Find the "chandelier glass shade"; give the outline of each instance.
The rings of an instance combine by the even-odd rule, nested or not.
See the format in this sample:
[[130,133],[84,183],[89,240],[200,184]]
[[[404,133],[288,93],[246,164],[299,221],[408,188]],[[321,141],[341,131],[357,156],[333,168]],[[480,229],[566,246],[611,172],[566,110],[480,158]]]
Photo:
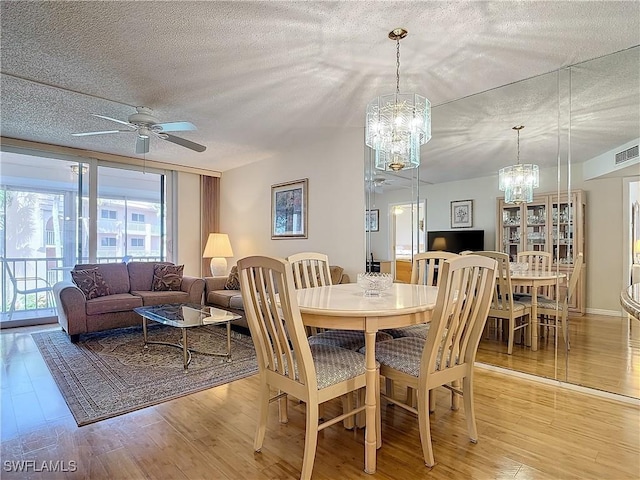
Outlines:
[[533,190],[539,186],[539,166],[532,164],[521,164],[519,156],[520,152],[519,133],[525,126],[516,126],[512,128],[518,132],[517,164],[499,169],[499,190],[505,192],[505,203],[510,204],[514,204],[529,203],[533,201]]
[[518,164],[511,166],[505,167],[499,170],[499,186],[500,190],[505,192],[505,203],[512,204],[529,203],[533,201],[533,190],[539,186],[539,169],[537,165],[529,164]]
[[367,106],[365,128],[365,144],[375,150],[375,168],[381,170],[389,170],[396,171],[404,169],[417,168],[420,164],[420,146],[428,142],[431,137],[431,104],[425,97],[417,94],[400,94],[399,89],[399,40],[407,35],[406,29],[396,29],[389,33],[389,38],[397,42],[396,93],[383,95],[374,98]]

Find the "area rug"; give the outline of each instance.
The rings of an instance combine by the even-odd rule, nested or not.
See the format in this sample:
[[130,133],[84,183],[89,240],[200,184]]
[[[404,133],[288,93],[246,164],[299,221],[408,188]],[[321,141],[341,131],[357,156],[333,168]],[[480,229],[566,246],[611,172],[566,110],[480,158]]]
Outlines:
[[[193,353],[191,363],[186,371],[183,367],[182,350],[174,347],[153,344],[144,349],[141,326],[83,335],[78,343],[72,344],[64,331],[39,332],[32,335],[55,381],[79,426],[88,424],[157,404],[182,396],[247,377],[257,372],[257,366],[255,350],[250,336],[232,330],[232,361],[228,363],[225,358]],[[190,348],[210,352],[226,352],[226,328],[218,326],[205,326],[188,329],[188,344]],[[149,328],[149,340],[177,343],[181,337],[181,330],[159,324]]]

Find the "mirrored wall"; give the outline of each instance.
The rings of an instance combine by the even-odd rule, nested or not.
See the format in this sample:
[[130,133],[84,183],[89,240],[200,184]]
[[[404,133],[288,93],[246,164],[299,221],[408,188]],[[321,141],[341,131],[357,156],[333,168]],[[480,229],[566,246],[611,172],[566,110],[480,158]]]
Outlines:
[[[630,324],[617,301],[630,267],[621,248],[629,234],[625,203],[635,200],[621,191],[640,179],[637,152],[640,128],[640,47],[633,48],[432,108],[432,140],[422,148],[420,169],[385,173],[372,168],[372,152],[366,148],[365,169],[366,208],[377,215],[377,224],[367,232],[367,258],[375,268],[394,273],[398,281],[405,281],[412,253],[432,249],[429,240],[435,232],[476,232],[465,236],[476,239],[468,248],[507,251],[504,229],[504,213],[499,204],[503,194],[498,188],[498,169],[516,163],[517,147],[514,125],[525,125],[520,134],[520,162],[540,165],[540,185],[534,194],[544,208],[525,212],[523,216],[538,217],[539,227],[522,230],[530,245],[545,241],[555,260],[554,270],[570,276],[575,257],[582,252],[585,261],[570,306],[567,344],[562,334],[543,331],[536,351],[520,342],[509,356],[504,340],[492,334],[482,340],[477,359],[484,363],[633,397],[640,398],[640,344],[639,325]],[[469,226],[459,227],[452,216],[452,207],[466,201],[472,208]],[[481,230],[482,246],[476,241]]]

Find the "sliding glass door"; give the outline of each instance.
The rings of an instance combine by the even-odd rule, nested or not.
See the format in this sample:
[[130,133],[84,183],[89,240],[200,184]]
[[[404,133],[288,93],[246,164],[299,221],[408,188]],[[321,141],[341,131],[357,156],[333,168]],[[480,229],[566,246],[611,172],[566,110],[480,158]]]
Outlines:
[[141,171],[119,164],[99,164],[95,159],[45,155],[30,151],[3,151],[0,190],[0,326],[6,327],[55,321],[56,314],[51,287],[58,281],[70,279],[70,271],[77,263],[98,262],[118,262],[131,258],[138,260],[164,260],[166,242],[165,175],[163,171]]

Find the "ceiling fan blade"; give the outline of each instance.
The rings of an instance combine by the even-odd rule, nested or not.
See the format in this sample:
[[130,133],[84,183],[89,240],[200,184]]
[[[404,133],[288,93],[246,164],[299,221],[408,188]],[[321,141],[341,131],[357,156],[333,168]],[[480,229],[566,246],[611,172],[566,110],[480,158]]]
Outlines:
[[132,126],[129,122],[116,119],[107,116],[96,114],[91,114],[91,115],[108,120],[132,127]]
[[165,140],[182,146],[193,150],[198,152],[202,152],[206,150],[206,147],[191,141],[165,133],[162,137],[166,136]]
[[155,131],[159,126],[161,129],[156,131],[162,132],[173,131],[192,131],[197,130],[196,126],[190,122],[182,121],[174,122],[157,123],[153,125]]
[[140,137],[138,135],[136,142],[136,154],[145,154],[149,152],[149,137],[144,137],[146,138]]
[[70,135],[77,136],[84,136],[97,135],[103,134],[124,133],[129,133],[132,131],[128,130],[109,130],[107,131],[99,131],[89,132],[73,133]]

